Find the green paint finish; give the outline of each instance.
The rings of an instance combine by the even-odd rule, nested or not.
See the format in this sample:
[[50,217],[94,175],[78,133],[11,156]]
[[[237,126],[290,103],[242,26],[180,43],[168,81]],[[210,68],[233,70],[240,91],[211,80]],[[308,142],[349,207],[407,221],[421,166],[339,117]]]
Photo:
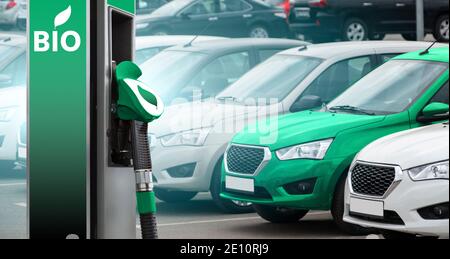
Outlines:
[[[30,196],[29,203],[30,238],[64,238],[70,234],[75,234],[82,238],[86,237],[86,205],[87,132],[87,43],[87,7],[88,1],[72,0],[34,0],[29,2],[30,13],[29,48],[29,189]],[[42,40],[40,44],[34,44],[47,37],[48,41]],[[62,45],[60,41],[66,39]]]
[[135,0],[108,0],[108,3],[109,5],[117,8],[130,13],[133,14],[135,13]]
[[[412,128],[426,125],[416,120],[433,97],[449,79],[448,62],[449,50],[445,48],[431,51],[420,59],[418,53],[401,56],[402,62],[418,62],[415,60],[422,60],[428,62],[435,62],[443,71],[438,77],[432,80],[431,85],[425,85],[426,89],[407,109],[401,112],[385,115],[371,115],[326,112],[304,112],[289,114],[278,118],[278,126],[277,131],[278,139],[274,144],[266,145],[271,150],[272,158],[262,170],[255,176],[240,176],[255,180],[255,186],[265,188],[271,195],[272,199],[253,198],[225,192],[221,193],[221,197],[234,200],[301,209],[330,210],[336,185],[343,173],[347,172],[354,157],[360,150],[373,141],[387,135]],[[300,159],[280,161],[275,153],[279,149],[330,138],[334,139],[323,160]],[[289,195],[282,186],[286,184],[317,177],[316,185],[312,194],[306,195]],[[250,126],[245,130],[239,133],[233,139],[232,143],[255,146],[264,146],[259,142],[266,136],[268,132],[260,132],[252,133],[256,126]],[[222,182],[227,173],[223,167]],[[441,64],[443,60],[447,60],[446,64]],[[443,110],[445,105],[440,105]]]
[[118,116],[123,120],[135,120],[143,122],[151,122],[161,116],[164,110],[163,102],[157,93],[143,83],[137,80],[142,74],[142,72],[138,66],[132,62],[126,61],[119,64],[116,69],[116,76],[119,87]]
[[143,214],[156,213],[156,200],[154,192],[136,192],[138,210],[139,214]]

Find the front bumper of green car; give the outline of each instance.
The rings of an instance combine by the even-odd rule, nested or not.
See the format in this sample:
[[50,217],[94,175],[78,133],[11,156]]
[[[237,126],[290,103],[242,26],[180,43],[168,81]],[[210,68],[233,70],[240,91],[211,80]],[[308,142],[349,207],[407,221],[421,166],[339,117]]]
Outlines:
[[[351,158],[333,158],[321,160],[303,159],[290,160],[282,161],[278,159],[274,151],[264,148],[266,152],[265,160],[260,165],[258,169],[252,174],[234,173],[229,168],[227,155],[225,155],[225,160],[222,169],[222,188],[221,197],[227,199],[266,205],[294,208],[312,210],[329,210],[331,207],[332,199],[337,181],[348,168],[351,163]],[[250,183],[254,186],[242,188],[238,187],[241,180],[247,184]],[[227,182],[233,180],[233,185]]]

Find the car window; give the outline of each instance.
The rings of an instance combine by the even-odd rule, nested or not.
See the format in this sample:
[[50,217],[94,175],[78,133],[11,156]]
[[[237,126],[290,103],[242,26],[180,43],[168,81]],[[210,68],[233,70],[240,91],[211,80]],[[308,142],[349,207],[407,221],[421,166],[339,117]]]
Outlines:
[[218,99],[223,98],[231,98],[241,101],[253,100],[257,99],[266,100],[268,105],[274,99],[281,101],[294,89],[318,66],[324,61],[321,59],[310,57],[294,55],[285,55],[277,54],[259,65],[244,75],[235,83],[229,87],[218,96]]
[[178,12],[184,8],[192,3],[192,0],[175,0],[177,1],[172,1],[162,6],[151,13],[151,17],[173,16]]
[[320,97],[324,103],[328,103],[334,99],[352,85],[372,70],[372,65],[371,58],[368,56],[351,59],[339,62],[331,66],[312,82],[306,91],[303,92],[302,96],[312,95]]
[[328,105],[330,107],[355,107],[358,109],[363,110],[377,114],[389,114],[398,113],[403,111],[413,104],[423,91],[428,87],[448,68],[448,64],[439,62],[431,62],[412,60],[392,60],[372,72],[360,80]]
[[259,50],[258,53],[260,61],[261,62],[262,62],[268,59],[277,53],[281,51],[280,49],[267,49],[263,50]]
[[437,102],[448,104],[449,104],[449,82],[447,82],[437,93],[431,100],[430,103]]
[[239,79],[245,73],[250,70],[250,60],[248,52],[239,52],[222,56],[213,61],[203,68],[190,82],[187,86],[188,88],[200,90],[202,91],[202,97],[206,98],[215,96],[225,88]]
[[240,0],[219,0],[220,2],[220,12],[224,13],[225,12],[236,12],[249,10],[253,7],[244,1]]
[[0,87],[18,86],[27,84],[26,83],[26,55],[22,54],[12,62],[5,67],[1,72],[0,70],[0,75],[4,77],[6,76],[8,78],[8,82],[4,83],[0,83]]
[[381,64],[383,64],[389,61],[393,58],[401,54],[399,54],[399,53],[397,54],[383,54],[379,55],[381,60]]
[[148,60],[161,51],[161,48],[157,47],[153,47],[155,48],[151,48],[141,49],[136,51],[135,60],[135,62],[139,65]]
[[216,9],[215,5],[216,5],[215,0],[203,0],[195,3],[183,11],[183,14],[190,15],[202,15],[216,13]]

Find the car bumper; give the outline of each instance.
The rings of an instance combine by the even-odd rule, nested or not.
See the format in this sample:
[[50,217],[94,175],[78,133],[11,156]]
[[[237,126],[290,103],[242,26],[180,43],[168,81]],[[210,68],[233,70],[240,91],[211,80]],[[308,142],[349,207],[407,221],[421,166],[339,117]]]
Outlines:
[[[340,159],[318,160],[299,160],[281,161],[277,159],[275,153],[272,153],[272,158],[262,170],[254,176],[230,173],[223,166],[222,189],[221,197],[228,199],[267,205],[302,209],[329,210],[331,206],[331,202],[336,184],[340,176],[348,167],[352,160],[346,158]],[[238,177],[242,178],[253,179],[255,184],[255,193],[239,193],[225,188],[225,180],[226,176]],[[308,180],[315,179],[315,183],[311,194],[291,194],[283,187],[287,184]]]
[[12,161],[16,160],[17,156],[18,131],[19,126],[17,123],[13,122],[0,122],[0,160]]
[[384,202],[384,210],[396,212],[405,224],[390,224],[376,221],[366,217],[363,218],[355,216],[354,214],[350,215],[350,197],[361,198],[358,194],[351,193],[349,185],[347,183],[344,219],[346,222],[366,227],[395,231],[427,236],[436,236],[448,238],[449,234],[449,219],[439,220],[427,220],[422,218],[417,210],[442,203],[448,203],[449,199],[449,184],[448,180],[436,180],[415,182],[411,180],[405,171],[402,181],[383,199],[374,199],[372,200]]
[[[222,156],[226,148],[224,145],[207,145],[198,147],[194,146],[186,146],[166,147],[160,146],[153,147],[151,151],[153,163],[153,173],[156,187],[172,190],[182,191],[203,192],[209,191],[214,168]],[[174,177],[173,172],[174,168],[178,168],[182,166],[187,166],[191,164],[192,176],[188,177]]]

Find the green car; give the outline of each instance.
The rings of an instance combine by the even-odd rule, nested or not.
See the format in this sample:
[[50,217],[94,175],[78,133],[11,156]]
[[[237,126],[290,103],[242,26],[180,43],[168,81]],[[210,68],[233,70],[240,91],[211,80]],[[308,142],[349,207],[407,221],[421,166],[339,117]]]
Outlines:
[[[320,110],[295,113],[267,120],[277,127],[271,132],[259,130],[258,125],[266,122],[258,122],[235,136],[225,155],[223,168],[221,197],[242,202],[252,202],[259,216],[273,223],[297,222],[311,210],[331,210],[334,220],[341,229],[351,234],[366,234],[368,230],[343,222],[345,180],[350,166],[356,154],[374,140],[393,133],[434,123],[448,120],[449,102],[449,48],[445,47],[402,55],[393,59],[360,80],[336,99]],[[389,222],[394,215],[387,213],[380,221]],[[277,136],[271,143],[267,135]]]

